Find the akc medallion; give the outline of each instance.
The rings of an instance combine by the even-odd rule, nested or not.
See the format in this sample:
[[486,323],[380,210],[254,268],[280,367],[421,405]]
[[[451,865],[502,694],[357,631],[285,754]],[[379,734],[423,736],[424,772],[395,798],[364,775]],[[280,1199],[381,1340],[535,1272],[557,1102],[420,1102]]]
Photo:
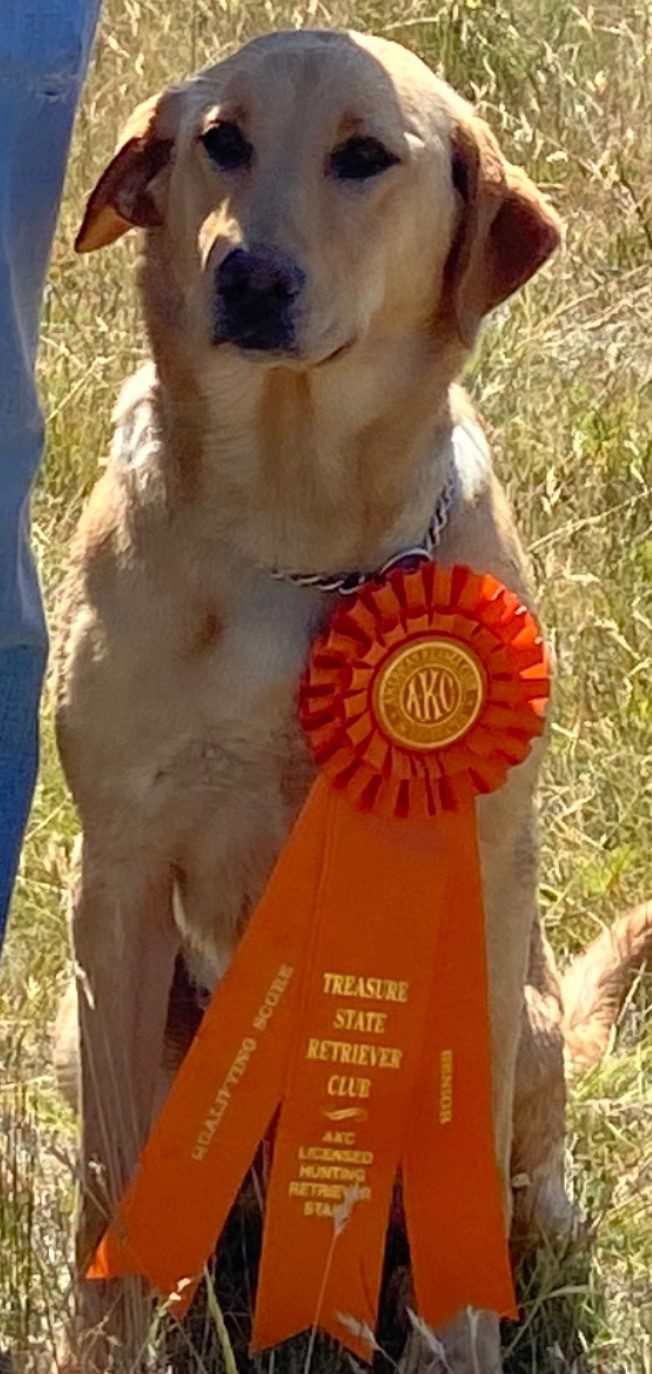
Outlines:
[[374,702],[381,725],[391,741],[410,749],[428,750],[452,743],[464,735],[477,718],[484,698],[484,684],[481,666],[476,656],[459,642],[440,636],[426,638],[396,650],[378,672],[374,688]]

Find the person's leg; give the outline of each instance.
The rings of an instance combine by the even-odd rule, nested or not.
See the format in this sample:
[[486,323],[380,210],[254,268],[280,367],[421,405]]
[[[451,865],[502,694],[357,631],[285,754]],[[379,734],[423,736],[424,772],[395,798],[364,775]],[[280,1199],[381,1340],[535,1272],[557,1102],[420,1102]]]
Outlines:
[[61,192],[73,120],[86,67],[101,0],[2,0],[0,31],[0,946],[36,775],[38,747],[37,713],[47,652],[47,638],[38,582],[29,540],[29,493],[43,452],[43,425],[34,384],[34,369],[42,295]]

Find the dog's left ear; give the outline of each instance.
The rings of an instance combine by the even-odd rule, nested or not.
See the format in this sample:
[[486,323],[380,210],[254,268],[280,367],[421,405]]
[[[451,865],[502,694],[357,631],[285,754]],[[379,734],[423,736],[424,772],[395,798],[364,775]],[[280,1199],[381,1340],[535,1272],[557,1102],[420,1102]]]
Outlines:
[[146,101],[135,109],[122,132],[115,155],[102,174],[89,198],[82,224],[75,241],[75,250],[80,253],[92,251],[116,241],[132,227],[153,227],[162,224],[162,215],[154,184],[169,162],[179,123],[182,92],[180,88],[169,90]]
[[556,213],[526,174],[506,161],[487,125],[474,115],[457,121],[452,138],[452,176],[461,204],[461,219],[447,266],[447,286],[461,336],[465,343],[472,342],[482,317],[503,301],[533,276],[559,244],[561,231],[560,222]]

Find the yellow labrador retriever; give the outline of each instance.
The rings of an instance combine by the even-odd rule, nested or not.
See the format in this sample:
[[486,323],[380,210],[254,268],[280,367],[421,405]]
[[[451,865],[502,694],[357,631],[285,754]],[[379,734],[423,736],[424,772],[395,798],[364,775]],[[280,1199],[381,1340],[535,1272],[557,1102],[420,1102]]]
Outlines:
[[[76,247],[83,253],[109,245],[135,225],[145,230],[140,284],[153,361],[128,383],[119,404],[114,452],[82,519],[63,596],[57,694],[59,748],[84,830],[72,924],[78,1000],[83,1190],[77,1229],[78,1261],[83,1266],[135,1162],[163,1088],[161,1066],[174,967],[180,953],[195,985],[208,990],[219,980],[306,793],[312,769],[295,715],[297,686],[313,636],[330,615],[342,577],[378,570],[389,557],[429,540],[437,558],[491,572],[532,606],[520,545],[480,430],[453,385],[484,316],[532,276],[559,242],[557,217],[525,174],[507,163],[484,122],[413,55],[395,44],[354,34],[306,31],[271,35],[137,110],[89,202]],[[535,919],[536,845],[532,800],[541,753],[538,747],[501,790],[479,803],[492,1031],[496,1142],[510,1209],[510,1158],[543,1183],[544,1207],[564,1206],[559,1160],[564,1100],[558,1015],[547,1024],[550,1075],[532,1071],[537,1016],[522,1016],[529,960],[531,999],[554,1002],[558,992]],[[148,1311],[136,1284],[93,1285],[79,1281],[79,1339],[85,1368],[106,1363],[111,1340],[130,1368],[143,1342]],[[498,1322],[489,1314],[463,1314],[440,1335],[451,1372],[493,1374],[500,1369]]]

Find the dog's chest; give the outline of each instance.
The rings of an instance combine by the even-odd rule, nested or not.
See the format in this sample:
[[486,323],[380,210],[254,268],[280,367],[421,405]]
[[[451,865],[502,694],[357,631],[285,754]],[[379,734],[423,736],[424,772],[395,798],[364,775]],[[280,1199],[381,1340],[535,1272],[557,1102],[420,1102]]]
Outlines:
[[265,573],[246,581],[233,578],[229,587],[219,572],[212,586],[222,623],[215,644],[202,655],[196,667],[194,726],[177,741],[173,762],[172,795],[184,818],[180,874],[189,965],[200,983],[211,986],[229,960],[243,924],[261,895],[274,863],[310,785],[314,770],[298,721],[298,695],[302,675],[312,643],[330,608],[330,601],[311,592],[274,582]]
[[298,722],[298,699],[301,680],[313,642],[332,609],[330,597],[274,580],[266,571],[240,574],[227,563],[218,564],[202,577],[201,593],[194,603],[210,607],[214,633],[202,640],[201,625],[196,649],[177,684],[180,708],[177,721],[184,724],[174,743],[170,774],[177,794],[196,799],[214,815],[219,810],[221,822],[239,848],[256,843],[258,830],[265,827],[277,809],[274,798],[293,792],[293,777],[307,774],[307,751]]
[[329,612],[323,596],[277,581],[263,570],[240,579],[237,574],[219,569],[214,582],[220,622],[214,654],[208,654],[204,666],[206,691],[221,719],[239,724],[246,734],[242,744],[259,742],[264,747],[265,733],[285,723],[295,713],[298,689],[313,641]]

